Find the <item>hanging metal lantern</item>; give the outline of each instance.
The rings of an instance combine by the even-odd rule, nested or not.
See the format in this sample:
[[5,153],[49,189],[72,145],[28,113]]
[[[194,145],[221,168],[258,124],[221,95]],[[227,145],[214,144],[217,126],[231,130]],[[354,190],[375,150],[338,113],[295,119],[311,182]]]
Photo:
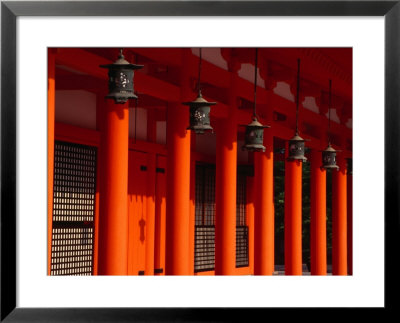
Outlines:
[[323,151],[322,152],[322,168],[326,169],[326,170],[330,169],[334,169],[339,170],[339,166],[336,165],[336,155],[337,151],[332,147],[330,143],[329,143],[327,148]]
[[305,140],[302,138],[296,133],[294,137],[293,137],[289,140],[288,149],[288,156],[287,160],[299,160],[304,162],[308,159],[304,156],[305,152]]
[[182,103],[190,107],[190,126],[186,129],[194,131],[197,134],[202,134],[209,131],[212,131],[213,129],[210,124],[210,116],[209,118],[210,110],[210,106],[216,104],[216,102],[209,102],[202,97],[201,92],[199,94],[196,100],[189,102]]
[[133,82],[134,74],[134,70],[137,70],[143,68],[143,65],[132,64],[125,60],[124,56],[121,49],[118,59],[114,63],[105,65],[100,65],[100,67],[108,69],[109,84],[109,92],[106,98],[110,98],[114,99],[115,103],[120,104],[126,103],[128,99],[136,99],[137,97],[134,93],[134,86]]
[[256,101],[257,79],[257,71],[258,53],[258,49],[256,48],[255,54],[255,58],[254,87],[254,97],[253,114],[252,121],[247,125],[240,125],[246,127],[245,132],[245,145],[241,148],[244,150],[256,152],[265,152],[266,148],[263,144],[263,140],[264,128],[270,128],[270,126],[264,125],[257,121],[256,112]]
[[264,125],[263,125],[259,122],[255,116],[253,116],[253,118],[252,122],[247,125],[241,125],[246,127],[245,132],[245,145],[241,148],[244,150],[256,152],[265,152],[266,148],[263,145],[263,138],[264,128],[270,128],[270,126]]
[[328,122],[328,147],[323,151],[322,152],[322,164],[321,168],[327,169],[334,169],[339,170],[339,166],[336,165],[336,155],[337,151],[331,146],[330,139],[330,121],[331,101],[331,93],[332,83],[330,79],[329,81],[329,101]]
[[198,97],[193,101],[189,102],[185,102],[182,104],[190,107],[190,118],[189,120],[190,124],[187,130],[191,130],[198,134],[204,134],[202,133],[213,131],[213,128],[211,127],[209,113],[210,115],[210,106],[216,104],[216,102],[209,102],[202,97],[200,81],[201,79],[202,55],[202,51],[200,47],[199,52],[198,82],[197,84],[198,88]]
[[299,104],[300,82],[300,59],[298,59],[297,85],[296,104],[296,129],[294,137],[293,137],[289,140],[288,149],[288,155],[287,160],[291,161],[296,160],[303,161],[304,163],[308,159],[304,156],[305,152],[305,140],[299,136],[298,131],[298,120]]

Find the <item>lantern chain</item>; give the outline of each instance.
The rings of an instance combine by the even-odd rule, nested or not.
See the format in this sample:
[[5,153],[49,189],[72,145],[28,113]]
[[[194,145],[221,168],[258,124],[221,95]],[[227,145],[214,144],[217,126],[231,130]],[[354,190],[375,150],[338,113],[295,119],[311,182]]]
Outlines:
[[331,108],[331,92],[332,82],[333,81],[329,80],[329,102],[328,107],[329,105],[328,118],[328,143],[330,146],[331,140],[330,126],[331,120],[330,121]]
[[201,91],[201,87],[200,83],[201,77],[202,61],[202,48],[199,48],[199,61],[198,78],[198,85],[197,83],[198,89],[198,96],[200,97],[202,96]]
[[253,117],[256,118],[256,101],[257,83],[257,74],[258,56],[258,48],[256,48],[255,51],[255,64],[254,87],[254,102],[253,113]]
[[[137,131],[137,117],[138,101],[138,97],[135,101],[135,112],[134,119],[135,117],[134,130],[134,143],[136,143]],[[138,94],[136,91],[136,95],[138,96]]]
[[297,72],[297,85],[296,102],[296,135],[298,135],[298,120],[299,106],[299,102],[300,84],[300,59],[298,59],[297,62],[298,67]]

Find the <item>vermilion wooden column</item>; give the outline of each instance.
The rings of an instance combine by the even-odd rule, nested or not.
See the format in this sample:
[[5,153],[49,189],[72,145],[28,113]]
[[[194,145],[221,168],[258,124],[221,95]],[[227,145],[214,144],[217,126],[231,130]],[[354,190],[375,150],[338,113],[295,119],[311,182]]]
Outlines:
[[[196,177],[196,161],[191,157],[190,174],[190,191],[189,214],[189,227],[194,229],[189,231],[189,269],[190,273],[194,273],[194,258],[195,234],[194,230],[195,226],[195,193],[196,189],[195,185]],[[191,132],[191,152],[195,151],[196,144],[195,141],[195,134]]]
[[128,152],[129,118],[128,102],[124,104],[117,104],[111,99],[107,99],[104,123],[105,128],[103,134],[104,152],[101,157],[103,166],[103,181],[101,196],[102,202],[101,206],[99,248],[99,264],[98,273],[101,275],[127,275],[128,271],[128,204],[127,195],[128,173]]
[[[166,275],[189,275],[189,209],[190,187],[190,144],[191,132],[185,129],[189,126],[189,109],[180,102],[168,105],[167,118],[167,147],[168,151],[167,160],[167,184],[166,237]],[[182,49],[181,84],[181,102],[194,100],[190,95],[190,76],[188,66],[189,58],[191,54],[189,49]]]
[[100,138],[100,142],[97,153],[97,176],[96,183],[97,189],[95,198],[96,200],[96,205],[94,223],[95,232],[94,233],[93,260],[93,275],[98,275],[99,261],[99,255],[102,251],[99,249],[100,221],[100,213],[103,209],[103,202],[102,195],[104,192],[105,179],[103,178],[104,168],[103,162],[105,161],[104,155],[105,139],[105,112],[107,108],[107,102],[104,96],[107,90],[107,84],[105,84],[104,88],[99,90],[96,96],[96,130],[101,134]]
[[146,201],[146,235],[145,242],[146,240],[145,261],[145,275],[154,275],[155,236],[155,195],[156,173],[156,155],[151,153],[147,153],[148,165],[148,172],[146,192],[147,192]]
[[[284,221],[285,229],[284,227],[285,241],[285,275],[302,275],[302,163],[299,161],[289,161],[285,160],[285,210]],[[287,150],[287,144],[286,146],[286,152]]]
[[340,168],[340,171],[334,171],[332,177],[332,275],[347,275],[347,199],[346,166],[345,159],[338,152],[337,159],[337,163]]
[[231,275],[235,274],[236,262],[236,190],[237,168],[237,77],[238,66],[234,65],[229,68],[231,72],[231,76],[229,92],[229,110],[228,117],[220,121],[216,134],[217,143],[216,148],[216,216],[215,255],[215,275]]
[[327,246],[326,223],[326,170],[321,169],[322,159],[322,152],[316,150],[312,150],[311,155],[311,235],[311,275],[326,275],[327,271]]
[[166,218],[166,157],[161,156],[157,156],[157,163],[156,161],[157,168],[165,170],[162,172],[156,172],[156,184],[155,193],[156,209],[155,207],[156,215],[155,238],[155,259],[154,266],[158,271],[163,270],[157,274],[165,275],[165,250]]
[[48,234],[48,276],[51,272],[51,259],[52,237],[52,229],[53,207],[53,194],[54,172],[54,136],[55,114],[55,49],[48,49],[48,111],[47,115],[48,139],[47,146],[48,144],[48,157],[47,161],[48,167]]
[[[146,192],[147,193],[146,200],[146,223],[145,227],[146,231],[145,238],[146,241],[145,246],[145,275],[154,275],[155,261],[155,218],[156,214],[155,207],[155,197],[156,191],[155,187],[156,183],[156,155],[153,153],[147,153],[147,168],[148,172]],[[147,142],[156,142],[156,109],[147,109]]]
[[259,152],[254,153],[255,171],[254,181],[255,183],[255,195],[256,199],[255,206],[255,239],[254,248],[255,246],[254,271],[254,275],[272,275],[274,270],[274,234],[275,230],[274,223],[273,179],[273,138],[270,130],[266,129],[264,132],[264,145],[266,149],[265,153]]
[[353,239],[352,235],[353,229],[352,206],[352,188],[353,190],[352,183],[353,185],[352,173],[347,172],[347,230],[347,234],[348,242],[347,240],[348,248],[348,274],[351,275],[353,274]]

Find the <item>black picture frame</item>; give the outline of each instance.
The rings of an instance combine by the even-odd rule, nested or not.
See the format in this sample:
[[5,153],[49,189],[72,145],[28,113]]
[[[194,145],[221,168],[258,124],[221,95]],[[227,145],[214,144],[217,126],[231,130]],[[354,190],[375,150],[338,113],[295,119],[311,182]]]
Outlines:
[[[400,148],[399,144],[400,94],[400,1],[267,1],[120,1],[61,1],[2,1],[1,6],[1,241],[1,309],[1,322],[86,322],[91,321],[108,322],[149,321],[156,322],[177,321],[246,321],[250,318],[264,317],[266,309],[220,308],[206,309],[184,308],[60,308],[16,308],[16,188],[16,46],[16,19],[20,16],[384,16],[385,20],[385,187],[385,309],[377,309],[379,314],[396,309],[396,298],[399,279],[397,269],[399,226],[400,228],[399,211]],[[280,310],[274,309],[280,311],[280,315],[288,315]]]

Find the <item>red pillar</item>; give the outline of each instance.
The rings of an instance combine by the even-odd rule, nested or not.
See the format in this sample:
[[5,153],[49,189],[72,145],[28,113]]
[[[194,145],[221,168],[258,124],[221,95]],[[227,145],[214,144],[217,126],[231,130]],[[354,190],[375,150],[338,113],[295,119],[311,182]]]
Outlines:
[[321,169],[322,159],[322,152],[316,150],[312,150],[311,155],[311,235],[311,275],[326,275],[327,271],[327,247],[326,224],[326,170]]
[[273,189],[273,137],[271,131],[267,129],[264,132],[264,145],[266,149],[265,153],[259,152],[254,153],[255,171],[255,177],[254,175],[256,200],[255,205],[255,241],[254,245],[255,249],[254,270],[255,275],[272,275],[274,270],[274,212]]
[[99,249],[100,221],[100,213],[103,209],[103,202],[102,194],[105,194],[104,186],[106,183],[103,177],[104,171],[104,167],[103,163],[105,160],[104,154],[105,142],[105,112],[107,108],[107,102],[104,94],[107,90],[107,84],[105,84],[104,88],[99,90],[96,94],[96,130],[101,134],[100,139],[100,143],[98,147],[97,158],[97,178],[96,185],[97,187],[95,199],[96,199],[96,205],[94,223],[95,230],[94,235],[93,260],[93,275],[98,275],[99,262],[99,255],[102,251]]
[[156,161],[157,168],[163,169],[165,172],[156,172],[156,178],[155,199],[156,203],[155,214],[156,218],[155,233],[155,259],[154,263],[155,269],[162,269],[162,273],[157,273],[165,276],[165,250],[166,218],[166,172],[165,174],[166,166],[166,158],[162,156],[157,156],[157,163]]
[[353,180],[352,177],[352,173],[347,172],[347,228],[348,258],[347,256],[348,262],[348,274],[351,275],[353,274],[353,241],[352,236],[353,228],[352,207],[352,188],[353,190],[352,184]]
[[100,220],[99,255],[99,266],[98,271],[100,275],[127,275],[128,271],[128,203],[127,196],[128,174],[128,152],[129,118],[128,101],[124,104],[117,104],[111,99],[107,99],[107,104],[105,113],[103,138],[104,150],[102,156],[103,182],[101,196],[102,199]]
[[48,233],[48,270],[47,274],[50,275],[51,273],[51,266],[52,232],[53,204],[54,162],[54,136],[55,114],[55,54],[54,49],[48,49],[48,111],[47,115],[48,139],[48,154],[47,158],[48,166]]
[[332,271],[333,275],[347,275],[347,199],[346,166],[345,159],[339,153],[337,157],[337,162],[340,169],[339,171],[334,171],[332,178],[332,255]]
[[[168,106],[167,117],[167,147],[168,151],[167,162],[167,200],[166,223],[166,275],[187,275],[191,274],[189,270],[189,209],[190,187],[190,141],[191,135],[189,130],[186,130],[189,122],[189,109],[179,102]],[[189,86],[190,84],[190,75],[187,67],[189,58],[191,54],[189,49],[182,49],[181,84],[181,102],[194,100],[192,96],[188,97],[187,93],[191,93]]]
[[154,275],[155,236],[155,194],[156,172],[156,154],[149,153],[147,154],[148,162],[148,169],[147,186],[146,190],[147,194],[146,199],[146,239],[145,262],[145,275]]
[[285,237],[285,275],[302,275],[302,163],[299,161],[289,161],[285,160],[285,212],[284,219],[285,227],[284,231]]
[[229,110],[228,117],[220,122],[217,132],[216,161],[216,224],[215,247],[215,275],[231,275],[235,274],[236,262],[236,190],[237,168],[237,90],[237,64],[234,68],[230,67],[231,76],[229,92]]

